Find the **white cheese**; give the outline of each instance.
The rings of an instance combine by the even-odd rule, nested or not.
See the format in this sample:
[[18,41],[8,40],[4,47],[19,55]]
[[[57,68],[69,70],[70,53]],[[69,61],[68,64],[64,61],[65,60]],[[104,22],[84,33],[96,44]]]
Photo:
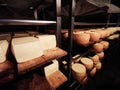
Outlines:
[[0,63],[4,62],[5,60],[6,62],[6,56],[8,49],[9,44],[7,40],[1,40],[0,43]]
[[39,40],[37,38],[33,37],[23,37],[21,38],[13,38],[12,41],[12,51],[15,57],[17,62],[20,63],[31,60],[35,58],[39,57],[43,55],[43,50],[41,46],[39,46]]
[[39,37],[40,46],[44,47],[43,48],[43,50],[54,48],[56,47],[56,39],[55,35],[37,35],[38,39]]
[[50,64],[44,67],[44,70],[45,76],[48,76],[58,70],[59,70],[59,65],[57,60],[52,60],[52,64]]

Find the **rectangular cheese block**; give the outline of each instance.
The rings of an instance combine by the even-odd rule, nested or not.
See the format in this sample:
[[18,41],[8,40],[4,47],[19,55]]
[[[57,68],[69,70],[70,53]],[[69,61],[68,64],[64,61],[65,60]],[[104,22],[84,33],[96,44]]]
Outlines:
[[52,64],[50,64],[44,67],[44,72],[45,76],[48,76],[58,70],[59,70],[59,65],[57,60],[52,60]]
[[20,63],[25,62],[32,59],[39,57],[43,55],[43,50],[41,46],[40,47],[38,38],[32,37],[23,37],[21,38],[13,38],[12,41],[12,51],[16,59],[17,63]]
[[5,60],[6,62],[6,56],[8,49],[9,44],[7,40],[0,40],[0,63],[4,62]]
[[57,47],[56,46],[56,36],[54,35],[37,35],[38,39],[39,39],[40,45],[41,46],[43,47],[43,50],[45,50],[53,48]]

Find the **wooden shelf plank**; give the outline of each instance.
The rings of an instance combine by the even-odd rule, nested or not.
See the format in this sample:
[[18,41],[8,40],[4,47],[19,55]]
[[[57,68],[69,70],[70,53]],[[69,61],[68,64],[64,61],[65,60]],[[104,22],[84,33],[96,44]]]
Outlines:
[[33,84],[35,88],[30,89],[33,90],[31,89],[39,90],[52,90],[52,89],[49,83],[44,75],[39,75],[41,74],[37,75],[39,74],[35,74],[34,73],[32,82],[36,84]]
[[18,73],[21,74],[25,73],[40,66],[44,64],[53,60],[53,59],[57,59],[62,57],[68,54],[67,53],[67,52],[57,47],[52,49],[46,50],[45,49],[44,55],[40,57],[34,59],[23,63],[19,63],[18,66]]
[[13,65],[10,61],[6,60],[5,62],[1,63],[0,64],[0,86],[4,84],[9,82],[10,81],[14,79],[13,70]]
[[14,75],[13,74],[10,74],[6,75],[4,77],[0,78],[0,86],[4,85],[4,84],[9,82],[13,80],[14,80]]
[[5,62],[1,63],[0,64],[0,77],[5,76],[3,75],[7,73],[8,74],[13,72],[13,65],[10,61],[6,60]]
[[56,71],[52,74],[46,77],[49,83],[53,90],[57,88],[65,82],[67,81],[67,79],[65,75],[60,71],[58,71],[60,70]]
[[[102,25],[106,25],[106,23],[97,23],[85,22],[74,22],[74,25],[78,26],[76,25],[81,26],[79,25],[84,26],[89,26]],[[109,23],[109,25],[117,25],[117,23]]]

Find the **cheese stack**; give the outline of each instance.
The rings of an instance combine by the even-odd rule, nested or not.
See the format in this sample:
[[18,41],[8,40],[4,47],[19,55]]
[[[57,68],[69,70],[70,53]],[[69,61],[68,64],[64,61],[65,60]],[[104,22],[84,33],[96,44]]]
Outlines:
[[60,70],[59,69],[59,65],[57,60],[52,60],[52,63],[48,65],[44,66],[43,71],[46,77],[50,75],[56,71]]
[[39,57],[43,55],[43,49],[39,44],[39,40],[37,38],[33,37],[23,37],[21,38],[13,38],[12,41],[12,51],[15,57],[17,62],[20,63],[33,59]]
[[40,44],[41,47],[42,45],[43,50],[52,49],[50,48],[55,48],[56,46],[56,39],[55,35],[39,35],[35,36],[38,37]]
[[0,63],[4,62],[6,60],[6,56],[8,49],[9,44],[7,40],[0,40]]

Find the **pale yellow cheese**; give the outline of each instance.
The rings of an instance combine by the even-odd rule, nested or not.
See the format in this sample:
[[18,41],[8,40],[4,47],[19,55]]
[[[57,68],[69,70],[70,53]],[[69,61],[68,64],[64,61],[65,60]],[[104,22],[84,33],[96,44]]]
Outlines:
[[52,60],[52,64],[45,66],[44,69],[45,76],[48,76],[58,70],[59,70],[59,65],[57,60]]
[[5,60],[6,62],[6,55],[8,50],[8,46],[9,44],[7,40],[1,40],[0,43],[0,63],[4,62]]
[[79,63],[74,63],[74,65],[73,63],[71,67],[72,71],[72,74],[74,78],[80,82],[82,81],[80,80],[83,80],[86,75],[86,70],[85,66]]
[[40,46],[44,47],[43,48],[43,50],[54,48],[56,47],[56,39],[55,35],[37,35],[38,39],[39,37]]
[[35,58],[39,57],[43,55],[43,50],[41,46],[39,44],[39,40],[37,38],[33,37],[23,37],[21,38],[13,38],[12,41],[12,51],[15,57],[17,62],[20,63],[31,60]]

